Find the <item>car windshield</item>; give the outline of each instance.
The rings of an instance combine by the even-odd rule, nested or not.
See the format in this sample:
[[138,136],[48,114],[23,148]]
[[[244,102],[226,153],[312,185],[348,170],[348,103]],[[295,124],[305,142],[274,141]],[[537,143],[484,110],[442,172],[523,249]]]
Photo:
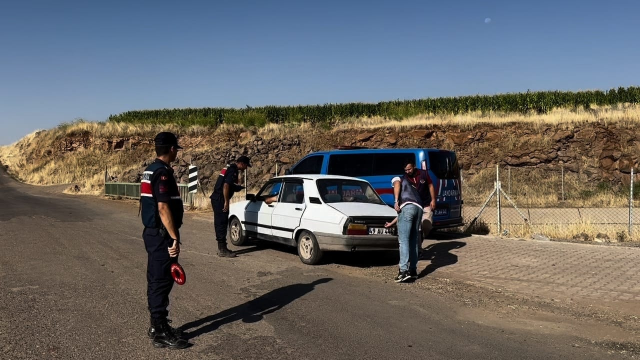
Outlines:
[[319,193],[325,203],[354,202],[378,204],[385,204],[369,183],[363,181],[342,179],[322,179],[317,181],[317,185]]

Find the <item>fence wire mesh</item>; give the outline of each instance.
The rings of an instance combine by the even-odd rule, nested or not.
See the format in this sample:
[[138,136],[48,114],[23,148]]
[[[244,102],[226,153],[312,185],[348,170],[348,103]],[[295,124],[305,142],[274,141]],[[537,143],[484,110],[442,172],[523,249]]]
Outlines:
[[[545,238],[570,239],[603,242],[621,242],[640,239],[640,193],[637,169],[633,170],[635,183],[632,184],[631,174],[623,173],[620,179],[589,181],[590,175],[560,166],[556,168],[508,167],[488,168],[473,172],[463,172],[464,217],[468,225],[480,213],[481,207],[496,188],[496,179],[500,180],[501,192],[496,192],[469,231],[477,233],[487,233],[521,237],[539,236]],[[630,198],[633,184],[633,200]]]

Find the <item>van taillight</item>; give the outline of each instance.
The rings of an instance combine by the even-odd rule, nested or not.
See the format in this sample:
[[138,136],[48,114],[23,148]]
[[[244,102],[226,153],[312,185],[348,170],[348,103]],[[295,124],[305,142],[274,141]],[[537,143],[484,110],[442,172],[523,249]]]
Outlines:
[[367,235],[368,233],[368,229],[366,225],[362,224],[350,223],[347,228],[346,233],[348,235]]

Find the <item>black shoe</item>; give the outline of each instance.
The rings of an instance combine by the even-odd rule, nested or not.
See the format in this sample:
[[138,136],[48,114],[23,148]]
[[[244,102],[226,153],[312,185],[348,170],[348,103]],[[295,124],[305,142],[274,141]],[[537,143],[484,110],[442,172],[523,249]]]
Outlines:
[[[168,325],[172,322],[172,321],[168,319],[165,321],[167,322],[167,326],[169,326],[170,331],[176,336],[180,338],[183,338],[184,334],[183,330],[178,328],[174,328]],[[161,327],[161,325],[154,326],[153,323],[149,328],[147,334],[150,339],[153,339],[157,331],[157,328]]]
[[237,256],[237,254],[227,248],[227,244],[225,243],[219,243],[218,248],[218,256],[221,257],[233,258]]
[[152,342],[154,347],[159,348],[179,349],[183,349],[189,347],[190,343],[186,340],[179,337],[175,335],[173,330],[167,323],[163,324],[155,327],[155,334]]
[[398,275],[394,278],[394,281],[398,283],[402,282],[406,282],[407,280],[411,279],[411,277],[408,271],[399,271]]
[[409,274],[412,279],[417,279],[418,277],[417,270],[413,269],[415,270],[411,270],[410,269]]

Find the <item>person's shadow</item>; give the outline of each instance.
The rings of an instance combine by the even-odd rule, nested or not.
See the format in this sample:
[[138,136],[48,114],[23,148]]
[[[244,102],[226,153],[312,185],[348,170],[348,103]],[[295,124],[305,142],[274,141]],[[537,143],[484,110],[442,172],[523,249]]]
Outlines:
[[442,267],[454,264],[458,262],[458,256],[449,252],[452,250],[457,249],[467,246],[465,242],[455,241],[449,241],[447,242],[442,242],[431,244],[424,249],[420,258],[422,260],[431,260],[431,263],[426,268],[422,270],[417,278],[421,278],[430,274]]
[[321,284],[334,280],[331,278],[323,278],[314,281],[308,284],[297,284],[285,286],[271,291],[255,299],[249,301],[245,303],[209,316],[185,324],[179,327],[184,333],[184,338],[188,340],[213,331],[225,324],[228,324],[240,320],[246,323],[253,323],[262,320],[264,316],[279,310],[288,304],[314,290],[315,286]]

